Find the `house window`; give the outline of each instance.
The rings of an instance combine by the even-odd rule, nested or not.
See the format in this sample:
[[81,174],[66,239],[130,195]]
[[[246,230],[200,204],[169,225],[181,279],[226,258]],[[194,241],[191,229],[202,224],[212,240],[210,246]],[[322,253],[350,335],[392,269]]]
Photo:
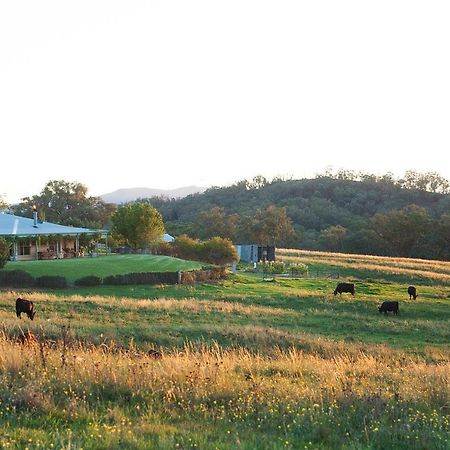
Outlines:
[[19,250],[18,254],[21,255],[30,255],[31,253],[31,241],[21,241],[19,244]]

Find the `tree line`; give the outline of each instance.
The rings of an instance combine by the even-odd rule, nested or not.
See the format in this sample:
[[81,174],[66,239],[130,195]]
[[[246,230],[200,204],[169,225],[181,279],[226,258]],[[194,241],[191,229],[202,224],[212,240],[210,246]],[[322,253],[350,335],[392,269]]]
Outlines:
[[[382,255],[443,259],[450,259],[450,206],[449,181],[434,172],[424,173],[407,171],[402,178],[396,179],[389,173],[381,176],[343,170],[333,173],[329,171],[310,179],[299,180],[276,178],[270,181],[261,176],[237,182],[230,186],[211,188],[201,194],[196,194],[180,199],[170,199],[158,197],[137,200],[133,203],[150,205],[160,213],[167,232],[176,236],[185,234],[194,239],[210,239],[217,236],[238,243],[256,243],[306,249]],[[16,214],[31,217],[33,204],[37,205],[41,215],[46,220],[63,224],[99,228],[113,228],[112,218],[119,206],[103,202],[100,198],[87,196],[87,188],[80,184],[54,180],[46,185],[40,194],[23,199],[21,203],[9,208]]]

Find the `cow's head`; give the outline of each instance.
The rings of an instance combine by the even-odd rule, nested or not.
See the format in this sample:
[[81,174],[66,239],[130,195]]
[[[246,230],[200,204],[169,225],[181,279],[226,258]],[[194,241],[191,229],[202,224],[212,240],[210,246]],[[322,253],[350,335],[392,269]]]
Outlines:
[[36,313],[33,309],[31,312],[27,313],[29,318],[32,320],[33,320]]

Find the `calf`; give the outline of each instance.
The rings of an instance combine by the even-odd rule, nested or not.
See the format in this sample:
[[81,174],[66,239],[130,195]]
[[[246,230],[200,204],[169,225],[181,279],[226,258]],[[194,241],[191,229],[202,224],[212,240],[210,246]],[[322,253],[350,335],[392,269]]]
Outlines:
[[415,301],[418,295],[417,294],[416,288],[413,286],[409,286],[408,289],[408,293],[410,297],[410,301],[412,297]]
[[382,303],[382,305],[378,308],[380,315],[383,311],[384,312],[386,316],[388,312],[392,312],[396,315],[398,314],[399,310],[399,305],[398,301],[386,301]]
[[339,294],[346,293],[351,293],[354,297],[355,293],[355,287],[353,283],[339,283],[334,291],[334,293],[335,297],[336,296],[338,292]]
[[17,298],[16,303],[16,314],[18,318],[21,318],[21,313],[25,313],[29,318],[31,320],[33,320],[35,313],[33,302],[21,298]]

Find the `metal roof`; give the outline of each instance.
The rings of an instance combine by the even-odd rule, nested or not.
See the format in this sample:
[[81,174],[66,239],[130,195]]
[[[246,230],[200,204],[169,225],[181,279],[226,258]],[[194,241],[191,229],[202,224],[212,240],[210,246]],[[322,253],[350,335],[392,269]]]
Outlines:
[[66,226],[45,222],[38,221],[37,225],[34,227],[34,220],[32,219],[0,212],[0,236],[15,236],[20,237],[46,235],[73,235],[86,234],[105,233],[105,230],[99,230]]
[[171,242],[175,241],[175,238],[172,236],[166,233],[163,236],[163,241],[166,242]]

